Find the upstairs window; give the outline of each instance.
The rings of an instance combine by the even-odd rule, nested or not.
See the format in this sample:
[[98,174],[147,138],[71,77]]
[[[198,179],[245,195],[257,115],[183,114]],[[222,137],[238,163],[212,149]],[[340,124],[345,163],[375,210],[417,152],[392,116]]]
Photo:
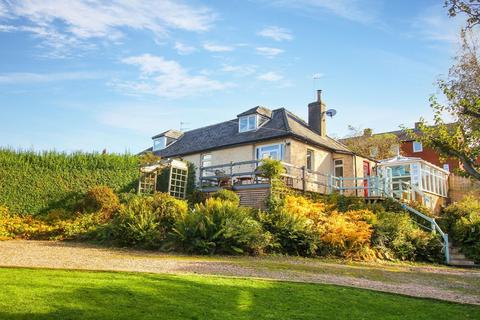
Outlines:
[[379,148],[377,146],[374,146],[370,147],[370,157],[375,158],[378,156],[379,152]]
[[153,140],[153,151],[158,151],[164,149],[166,146],[166,137],[162,136],[164,137],[160,137]]
[[421,142],[415,141],[413,143],[413,152],[421,152],[423,151],[423,147]]
[[450,170],[449,164],[443,164],[443,169],[449,172]]
[[391,146],[390,149],[393,154],[399,155],[400,153],[400,146],[397,144],[395,144]]
[[306,169],[312,171],[314,166],[314,151],[309,149],[307,149],[306,160]]
[[250,115],[248,116],[240,117],[239,120],[239,132],[243,132],[255,130],[257,127],[257,116],[255,115]]

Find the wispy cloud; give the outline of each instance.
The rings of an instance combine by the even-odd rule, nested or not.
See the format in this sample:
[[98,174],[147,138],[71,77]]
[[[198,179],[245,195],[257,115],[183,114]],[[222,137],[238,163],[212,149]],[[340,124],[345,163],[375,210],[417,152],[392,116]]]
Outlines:
[[254,74],[256,71],[256,66],[252,65],[224,65],[221,70],[222,71],[227,73],[234,74],[242,76],[246,76]]
[[378,1],[352,0],[334,0],[336,1],[328,0],[276,0],[271,3],[277,6],[292,8],[305,11],[322,10],[348,20],[366,24],[376,21],[376,13],[377,15],[376,5]]
[[85,43],[88,39],[97,38],[105,39],[109,41],[117,41],[123,37],[125,28],[136,30],[149,30],[157,37],[163,37],[167,35],[170,29],[179,29],[189,31],[200,32],[208,30],[216,18],[216,16],[211,9],[204,7],[196,7],[172,0],[152,1],[146,1],[116,0],[107,2],[86,0],[71,0],[67,1],[47,0],[37,1],[20,0],[13,2],[9,2],[3,8],[6,21],[18,20],[22,27],[17,30],[30,32],[45,41],[47,45],[56,49],[70,47],[74,45]]
[[175,48],[178,54],[183,55],[187,55],[192,53],[196,51],[196,48],[193,46],[187,45],[183,43],[179,42],[175,42],[174,48]]
[[426,40],[436,42],[440,42],[452,44],[458,44],[460,41],[460,31],[465,21],[464,17],[458,16],[454,18],[449,18],[444,9],[441,5],[436,6],[430,7],[421,13],[412,23],[415,33],[419,35]]
[[230,84],[217,81],[209,78],[203,75],[196,75],[190,74],[188,70],[181,66],[178,62],[171,60],[166,60],[165,58],[148,54],[129,57],[121,61],[126,64],[136,66],[140,69],[140,76],[137,81],[116,81],[112,84],[119,88],[127,90],[134,93],[143,93],[172,98],[176,98],[203,93],[205,92],[222,90],[231,86]]
[[277,41],[292,40],[293,38],[292,32],[290,30],[276,26],[270,26],[263,29],[257,33],[260,36],[273,39],[273,40]]
[[257,47],[256,50],[257,54],[265,56],[269,58],[272,58],[284,52],[284,50],[278,48],[266,47]]
[[262,74],[257,77],[260,80],[272,82],[276,82],[282,80],[283,80],[283,76],[275,72],[269,72]]
[[203,46],[204,49],[210,52],[229,52],[234,50],[236,49],[232,46],[220,45],[212,43],[204,43]]
[[95,79],[101,78],[103,75],[97,72],[86,72],[82,71],[80,72],[75,72],[53,73],[6,73],[0,74],[0,85],[5,84],[29,84],[62,81],[82,80]]

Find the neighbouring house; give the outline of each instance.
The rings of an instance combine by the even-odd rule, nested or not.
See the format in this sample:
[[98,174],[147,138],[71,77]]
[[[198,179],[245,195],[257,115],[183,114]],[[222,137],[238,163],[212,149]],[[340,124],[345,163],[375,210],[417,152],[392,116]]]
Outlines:
[[[369,137],[390,134],[397,136],[399,144],[390,146],[394,153],[407,157],[413,157],[420,158],[434,165],[442,168],[447,171],[452,172],[457,169],[462,167],[461,162],[457,159],[454,158],[442,159],[438,152],[432,149],[422,145],[422,143],[409,136],[405,130],[400,130],[378,133],[373,134],[372,129],[365,129],[363,135],[363,136],[341,139],[339,140],[345,143],[346,142],[353,139],[360,139],[364,137]],[[420,123],[418,121],[412,129],[415,134],[421,134],[419,127]],[[376,158],[376,148],[372,146],[369,156]]]
[[287,169],[286,179],[293,188],[324,193],[331,191],[333,177],[353,178],[349,180],[341,181],[346,193],[367,197],[368,191],[362,190],[367,180],[361,180],[375,174],[377,161],[354,153],[343,144],[327,135],[327,113],[326,106],[321,99],[321,90],[317,94],[317,101],[308,104],[308,117],[307,122],[284,108],[272,110],[259,106],[250,109],[237,115],[234,119],[185,132],[169,130],[153,137],[153,147],[148,150],[163,158],[175,158],[191,162],[195,165],[198,185],[204,188],[209,185],[220,186],[222,181],[237,190],[250,189],[262,184],[254,174],[260,160],[264,158],[270,158],[283,161]]

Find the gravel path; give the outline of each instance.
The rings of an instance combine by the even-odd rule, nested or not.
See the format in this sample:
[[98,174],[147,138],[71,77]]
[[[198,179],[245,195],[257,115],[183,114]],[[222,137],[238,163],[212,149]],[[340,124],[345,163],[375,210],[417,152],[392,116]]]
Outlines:
[[[399,282],[398,277],[398,269],[391,271],[392,275],[397,277],[394,281],[388,281],[359,276],[359,266],[341,265],[321,262],[321,260],[308,259],[319,269],[315,271],[298,268],[298,260],[291,259],[291,268],[275,269],[255,265],[256,261],[261,262],[267,260],[260,258],[247,258],[243,259],[223,257],[216,259],[198,257],[169,255],[155,252],[128,249],[108,248],[78,243],[66,242],[13,240],[15,241],[0,241],[0,266],[7,267],[26,267],[139,272],[164,273],[187,273],[260,278],[291,281],[334,284],[421,297],[426,297],[456,302],[480,305],[480,272],[476,270],[465,270],[459,269],[415,266],[399,267],[401,272],[403,268],[411,274],[411,278],[405,277]],[[470,291],[458,290],[459,278],[463,286],[468,285]],[[451,281],[457,284],[449,287],[449,282],[444,282],[453,277],[457,277]],[[347,274],[343,272],[336,273],[332,267],[344,270],[347,269]],[[348,276],[348,268],[357,273]],[[438,277],[443,276],[446,280],[439,283]],[[389,272],[381,270],[378,272],[388,276]],[[290,262],[285,257],[281,263]],[[435,281],[430,279],[431,274],[435,276]],[[365,266],[365,272],[372,268]],[[426,277],[417,278],[418,274]]]

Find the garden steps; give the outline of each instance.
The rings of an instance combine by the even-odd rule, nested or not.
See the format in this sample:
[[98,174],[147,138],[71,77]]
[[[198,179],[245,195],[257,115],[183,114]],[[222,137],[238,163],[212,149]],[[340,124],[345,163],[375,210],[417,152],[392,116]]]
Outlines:
[[454,247],[450,245],[449,249],[450,253],[450,260],[449,265],[453,266],[462,267],[480,267],[480,265],[475,264],[475,262],[467,258],[466,258],[464,254],[460,252],[460,248]]

